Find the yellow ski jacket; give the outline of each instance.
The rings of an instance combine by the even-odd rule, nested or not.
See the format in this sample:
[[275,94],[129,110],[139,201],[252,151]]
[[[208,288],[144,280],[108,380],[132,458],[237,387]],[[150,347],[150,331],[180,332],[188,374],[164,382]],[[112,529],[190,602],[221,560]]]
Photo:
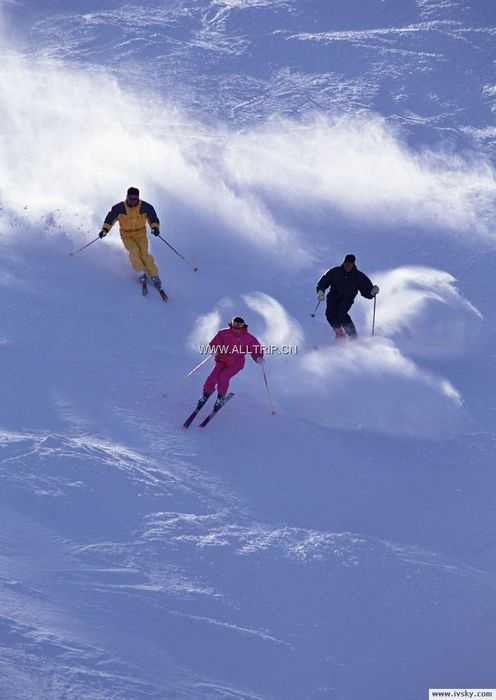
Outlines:
[[109,231],[117,220],[118,221],[121,235],[134,234],[141,232],[145,233],[147,220],[152,229],[159,229],[160,223],[154,208],[147,202],[139,200],[137,206],[131,207],[124,201],[118,203],[113,206],[106,217],[103,226],[103,230]]

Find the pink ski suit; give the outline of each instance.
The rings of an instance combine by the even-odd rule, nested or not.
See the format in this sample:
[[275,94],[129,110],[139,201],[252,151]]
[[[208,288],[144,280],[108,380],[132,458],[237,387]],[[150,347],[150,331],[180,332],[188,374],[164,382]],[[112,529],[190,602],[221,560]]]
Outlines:
[[229,327],[219,331],[209,344],[215,356],[215,366],[205,382],[203,390],[205,394],[211,394],[217,385],[218,394],[223,396],[227,393],[230,379],[244,367],[246,354],[250,353],[255,361],[260,361],[263,357],[263,351],[259,342],[254,336],[247,332],[247,327],[235,330]]

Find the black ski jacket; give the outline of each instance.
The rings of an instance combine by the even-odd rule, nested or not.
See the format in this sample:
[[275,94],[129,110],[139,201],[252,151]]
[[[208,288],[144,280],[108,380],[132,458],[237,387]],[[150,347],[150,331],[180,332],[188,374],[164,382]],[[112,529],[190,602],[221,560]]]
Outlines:
[[371,289],[373,285],[369,278],[355,267],[349,272],[345,271],[343,265],[329,269],[320,279],[317,284],[317,291],[325,291],[330,287],[328,298],[331,296],[352,302],[359,291],[364,298],[372,299]]

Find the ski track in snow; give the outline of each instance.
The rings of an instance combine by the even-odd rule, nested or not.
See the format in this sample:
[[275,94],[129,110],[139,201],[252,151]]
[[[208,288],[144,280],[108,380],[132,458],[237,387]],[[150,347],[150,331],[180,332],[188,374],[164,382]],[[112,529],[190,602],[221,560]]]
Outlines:
[[[114,622],[108,611],[122,605],[152,610],[164,626],[171,617],[187,621],[203,630],[216,627],[230,637],[235,649],[245,636],[298,652],[301,642],[290,630],[278,630],[271,623],[270,606],[257,615],[262,626],[252,625],[244,612],[245,586],[234,586],[213,573],[220,562],[232,561],[227,570],[240,568],[236,561],[248,562],[246,572],[268,566],[278,569],[276,589],[298,574],[309,582],[323,577],[334,582],[327,594],[335,598],[339,571],[356,570],[358,578],[374,576],[375,569],[390,570],[389,576],[406,582],[412,578],[420,582],[427,575],[437,582],[449,575],[494,588],[493,578],[487,572],[453,562],[432,552],[355,533],[335,533],[246,521],[250,513],[229,498],[220,512],[145,512],[125,540],[81,544],[57,538],[47,559],[47,544],[40,547],[44,564],[34,579],[31,559],[37,544],[17,539],[16,555],[8,532],[1,545],[7,578],[2,579],[2,615],[14,639],[18,636],[19,652],[15,647],[3,658],[4,663],[16,665],[21,649],[26,653],[26,635],[31,641],[29,678],[14,675],[11,687],[28,687],[44,667],[43,679],[53,676],[53,684],[44,680],[43,692],[59,697],[63,692],[77,693],[85,687],[90,697],[159,697],[164,690],[163,679],[154,687],[136,670],[135,681],[118,669],[123,663],[127,669],[126,650],[106,661],[105,635],[86,634],[78,620],[98,616],[112,629]],[[40,467],[49,460],[55,473],[54,461],[67,459],[94,465],[97,469],[115,469],[116,477],[130,483],[135,495],[153,491],[152,500],[193,490],[181,484],[177,475],[162,489],[157,466],[149,456],[145,463],[133,450],[84,437],[61,440],[59,436],[3,431],[0,442],[2,452],[10,448],[15,451],[0,461],[4,475],[15,470],[14,488],[19,488],[19,465],[37,464],[37,481],[32,484],[27,471],[22,474],[22,489],[30,490],[35,498],[68,494],[73,483],[54,478],[51,490],[43,481]],[[201,574],[191,574],[190,565],[197,558],[196,550],[207,565]],[[184,691],[184,697],[201,697],[202,683]],[[74,630],[69,622],[74,605],[87,612],[78,616]],[[92,665],[105,665],[106,671],[86,679]],[[78,491],[87,492],[87,469],[77,485]],[[59,657],[47,670],[42,660],[48,654]],[[201,488],[196,492],[199,508],[206,507]],[[242,691],[230,688],[233,697],[251,697]],[[11,565],[17,558],[24,559],[24,566]],[[78,657],[77,678],[72,660]],[[174,683],[175,693],[183,681]]]
[[[493,173],[490,167],[495,145],[494,20],[461,0],[419,0],[390,8],[383,2],[359,3],[361,15],[315,0],[304,5],[292,0],[179,0],[165,7],[125,4],[91,11],[72,4],[41,17],[38,8],[11,4],[27,34],[22,50],[6,46],[3,53],[72,65],[92,77],[111,75],[124,84],[132,101],[165,104],[199,149],[174,150],[158,180],[177,177],[188,194],[200,184],[198,214],[191,213],[178,192],[153,186],[164,214],[164,228],[206,261],[197,278],[161,248],[153,247],[172,295],[165,310],[152,293],[144,301],[133,286],[117,238],[68,261],[67,253],[86,235],[95,212],[74,206],[74,227],[68,228],[60,208],[36,215],[37,193],[17,211],[0,206],[2,316],[0,330],[3,400],[0,409],[0,700],[310,700],[359,698],[378,686],[383,700],[416,700],[430,687],[488,687],[491,682],[495,576],[493,405],[494,318],[488,299],[494,298],[491,241],[470,238],[479,224],[494,220]],[[268,338],[301,344],[318,377],[312,391],[277,360],[267,365],[281,405],[272,421],[260,380],[251,364],[236,381],[236,397],[207,430],[180,430],[201,389],[200,373],[182,384],[176,380],[193,364],[191,348],[209,325],[221,323],[240,306]],[[349,139],[390,161],[419,199],[397,192],[401,214],[409,205],[415,214],[380,232],[373,206],[363,219],[349,219],[350,202],[338,188],[317,196],[310,152],[319,155],[322,115],[338,117],[324,129],[366,115],[324,146],[335,150]],[[360,244],[367,269],[381,270],[378,330],[389,337],[363,340],[348,355],[331,346],[323,317],[308,325],[318,265]],[[203,158],[215,171],[215,195],[235,203],[226,214],[227,237],[217,238],[217,221],[206,222],[214,190],[201,188],[212,172],[187,168]],[[99,197],[123,187],[122,163],[109,160],[97,185]],[[437,188],[438,205],[419,220],[420,196]],[[471,247],[443,236],[451,215]],[[243,197],[248,235],[232,237]],[[370,326],[370,307],[355,305],[360,331]],[[364,161],[356,157],[346,182],[357,184]],[[395,358],[400,390],[384,369],[387,357]],[[379,189],[389,216],[396,216],[394,196]],[[345,411],[349,394],[361,403],[359,413]],[[35,95],[48,85],[34,73]],[[283,259],[290,249],[297,259],[289,269]],[[422,382],[439,394],[415,393]],[[369,141],[357,139],[364,125],[371,133]],[[58,156],[49,135],[50,155],[56,165]],[[115,88],[104,110],[112,115]],[[326,208],[330,192],[338,209]],[[285,387],[298,388],[291,402]],[[261,138],[273,119],[277,128]],[[293,142],[292,130],[307,134]],[[319,383],[331,396],[314,392]],[[6,120],[6,139],[15,124]],[[448,184],[453,197],[441,198]]]
[[[464,74],[459,72],[456,98],[449,91],[450,54],[454,51],[465,51],[468,65],[480,65],[478,53],[489,50],[495,27],[466,25],[463,11],[458,17],[456,4],[448,3],[454,19],[445,19],[443,6],[418,4],[419,21],[397,26],[374,27],[369,29],[314,32],[295,32],[285,28],[302,20],[308,24],[304,11],[292,2],[220,3],[203,0],[195,5],[185,2],[168,9],[153,7],[123,7],[117,11],[77,14],[64,13],[36,23],[32,32],[42,54],[89,64],[110,61],[110,67],[118,76],[122,69],[138,81],[153,85],[161,84],[186,106],[209,116],[216,114],[240,124],[258,121],[274,113],[296,115],[317,109],[350,112],[377,107],[405,125],[457,130],[460,120],[460,102],[464,102],[462,84],[466,84],[465,95],[473,95],[473,90]],[[342,59],[331,44],[342,44],[351,61],[363,67],[355,78],[336,69]],[[316,44],[314,56],[302,55],[301,62],[314,70],[298,70],[292,57],[300,42]],[[263,13],[259,31],[244,32],[243,17],[254,10]],[[432,75],[436,89],[422,94],[416,84],[415,75]],[[193,72],[199,58],[211,67],[211,71]],[[269,68],[263,69],[255,57],[270,55]],[[249,67],[243,75],[235,69],[242,58]],[[99,35],[107,37],[105,53],[99,46]],[[142,66],[143,54],[147,55],[146,70]],[[222,71],[222,81],[212,76]],[[423,114],[414,107],[422,103]]]

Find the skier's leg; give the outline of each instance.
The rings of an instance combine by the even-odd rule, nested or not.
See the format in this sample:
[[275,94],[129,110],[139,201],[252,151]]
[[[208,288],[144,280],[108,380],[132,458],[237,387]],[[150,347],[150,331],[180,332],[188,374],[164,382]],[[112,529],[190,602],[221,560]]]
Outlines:
[[129,259],[132,266],[135,271],[139,273],[143,273],[145,271],[145,267],[142,261],[140,252],[139,248],[137,244],[133,238],[129,236],[122,235],[121,239],[129,255]]
[[339,303],[332,295],[328,295],[327,301],[326,312],[326,317],[328,322],[331,326],[333,328],[339,327],[341,325],[339,317]]
[[236,374],[243,368],[237,365],[231,365],[223,368],[219,375],[217,386],[218,392],[219,397],[224,397],[227,393],[229,387],[229,383],[232,377],[236,375]]
[[344,317],[343,327],[344,331],[348,337],[353,338],[357,338],[357,332],[354,324],[348,312]]
[[224,365],[216,362],[214,369],[212,371],[207,378],[204,385],[203,390],[204,395],[210,395],[214,391],[219,379],[220,374],[224,368]]
[[342,322],[339,307],[339,301],[331,297],[333,296],[328,296],[327,302],[326,313],[326,317],[330,325],[334,331],[337,339],[345,337],[345,333],[341,326]]
[[135,239],[138,246],[142,263],[153,283],[156,284],[154,278],[159,278],[159,271],[153,257],[149,252],[148,247],[148,239],[145,229],[142,233],[141,231],[136,235]]

